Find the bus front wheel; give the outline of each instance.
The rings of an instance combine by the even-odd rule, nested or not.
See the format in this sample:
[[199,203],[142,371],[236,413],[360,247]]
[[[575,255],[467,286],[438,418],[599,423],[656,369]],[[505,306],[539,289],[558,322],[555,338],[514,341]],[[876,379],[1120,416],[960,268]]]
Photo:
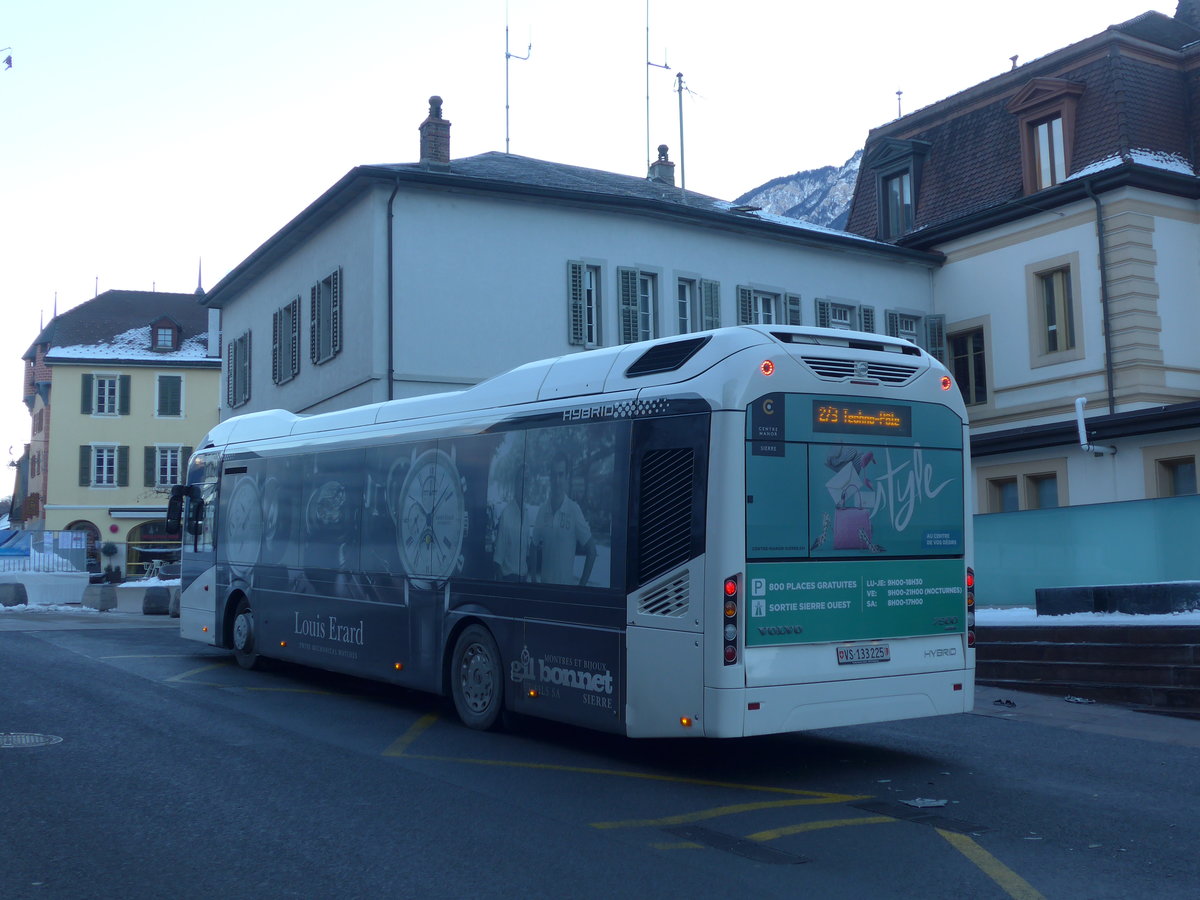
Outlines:
[[488,730],[497,726],[503,706],[503,669],[500,654],[494,638],[486,628],[472,624],[463,631],[456,642],[452,657],[451,686],[456,712],[464,724],[473,729]]
[[253,669],[258,666],[260,658],[256,650],[255,624],[252,610],[248,599],[243,597],[237,605],[233,625],[233,648],[236,661],[243,669]]

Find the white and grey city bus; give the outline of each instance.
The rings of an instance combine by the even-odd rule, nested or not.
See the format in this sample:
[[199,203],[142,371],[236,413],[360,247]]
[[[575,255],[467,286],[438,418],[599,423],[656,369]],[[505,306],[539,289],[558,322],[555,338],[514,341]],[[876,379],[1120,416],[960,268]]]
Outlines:
[[633,736],[745,736],[961,712],[972,708],[974,667],[967,419],[961,395],[940,362],[907,341],[857,332],[760,324],[584,352],[526,365],[467,390],[309,416],[273,411],[232,418],[215,427],[194,454],[169,514],[183,530],[181,633],[187,638],[230,649],[243,667],[273,657],[451,696],[458,714],[472,728],[491,728],[504,709]]

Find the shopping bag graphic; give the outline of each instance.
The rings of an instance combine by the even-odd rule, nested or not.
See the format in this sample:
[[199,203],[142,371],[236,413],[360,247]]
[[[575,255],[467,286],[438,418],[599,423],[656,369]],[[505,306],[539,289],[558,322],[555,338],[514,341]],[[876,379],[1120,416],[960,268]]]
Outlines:
[[855,549],[873,549],[870,511],[860,505],[860,491],[854,484],[848,484],[842,492],[834,512],[834,549],[842,550]]

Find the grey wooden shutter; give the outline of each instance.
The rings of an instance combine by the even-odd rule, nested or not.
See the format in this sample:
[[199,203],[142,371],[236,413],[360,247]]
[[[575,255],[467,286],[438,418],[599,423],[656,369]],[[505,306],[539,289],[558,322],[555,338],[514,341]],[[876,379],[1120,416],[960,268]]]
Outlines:
[[891,310],[885,311],[886,323],[886,334],[893,337],[900,337],[899,320],[899,313]]
[[330,356],[335,355],[340,352],[342,340],[342,316],[341,312],[342,298],[341,280],[342,272],[340,267],[330,275]]
[[234,386],[236,366],[236,340],[231,340],[226,347],[225,399],[226,407],[231,408],[235,406],[234,397]]
[[129,486],[130,447],[122,445],[117,448],[117,482],[118,486]]
[[317,362],[320,358],[321,335],[320,310],[320,284],[312,286],[311,292],[310,313],[310,357],[313,362]]
[[830,327],[831,317],[831,303],[829,300],[819,299],[815,301],[816,309],[816,323],[818,327],[826,328]]
[[240,389],[240,402],[245,403],[250,399],[250,395],[251,383],[250,379],[251,373],[251,334],[248,330],[244,335],[241,356],[242,379]]
[[620,310],[622,343],[635,343],[638,338],[637,305],[638,285],[638,272],[633,269],[618,269],[620,300]]
[[875,311],[873,307],[865,306],[860,306],[859,311],[860,331],[875,333]]
[[275,384],[279,384],[283,379],[282,341],[283,319],[283,309],[276,309],[273,314],[272,339],[272,379]]
[[118,379],[118,414],[124,416],[130,414],[131,400],[131,376],[127,375],[120,375]]
[[785,294],[785,321],[790,326],[798,326],[802,324],[801,305],[801,296],[793,294]]
[[719,282],[707,280],[702,280],[700,283],[702,330],[710,330],[720,327],[720,301]]
[[149,487],[155,487],[156,481],[157,449],[151,445],[144,447],[144,486]]
[[924,318],[926,343],[925,349],[936,359],[944,364],[946,360],[945,343],[945,315],[932,315]]
[[289,376],[296,376],[299,371],[299,347],[300,327],[299,323],[300,311],[300,299],[298,295],[290,304],[291,310],[290,322],[291,330],[290,353],[290,367]]
[[568,292],[568,325],[569,329],[568,342],[572,345],[582,345],[586,344],[585,323],[584,274],[585,268],[583,263],[569,260],[567,264]]
[[753,297],[751,288],[743,286],[737,286],[737,295],[738,325],[753,324]]
[[92,414],[93,410],[94,382],[94,376],[90,374],[83,374],[81,381],[81,414],[86,415]]
[[81,445],[79,448],[79,486],[89,486],[92,482],[92,449],[90,445]]

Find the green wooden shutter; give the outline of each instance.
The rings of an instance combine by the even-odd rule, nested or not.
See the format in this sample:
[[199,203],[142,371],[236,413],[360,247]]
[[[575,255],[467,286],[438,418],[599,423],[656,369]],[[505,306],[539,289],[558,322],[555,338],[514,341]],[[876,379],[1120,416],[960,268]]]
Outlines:
[[278,385],[282,380],[281,338],[283,325],[283,311],[278,309],[273,312],[272,345],[272,381]]
[[118,379],[118,414],[124,416],[129,415],[131,406],[131,376],[127,375],[120,375]]
[[819,298],[816,302],[816,323],[818,327],[826,328],[830,327],[831,317],[831,301]]
[[710,330],[720,327],[720,301],[719,282],[704,280],[700,284],[702,322],[701,326],[702,330]]
[[569,260],[567,264],[568,292],[568,342],[572,345],[582,345],[586,344],[585,323],[584,275],[585,268],[583,263]]
[[226,349],[226,408],[232,408],[235,406],[234,395],[234,387],[236,367],[236,356],[237,358],[236,348],[237,344],[236,339],[228,342]]
[[944,364],[946,360],[945,343],[945,315],[932,315],[924,318],[925,327],[926,341],[925,349],[935,358]]
[[875,333],[875,311],[873,307],[865,306],[861,306],[859,310],[860,330],[866,332]]
[[86,415],[92,414],[93,410],[94,384],[94,376],[90,374],[83,374],[81,382],[81,414]]
[[622,338],[622,343],[632,343],[638,340],[637,315],[638,273],[636,269],[618,269],[620,296],[620,311]]
[[320,358],[320,339],[321,335],[320,318],[320,284],[312,286],[311,292],[310,313],[310,358],[315,364]]
[[162,416],[181,416],[182,406],[181,396],[182,390],[182,376],[160,375],[158,379],[158,404],[157,415]]
[[79,486],[89,486],[92,482],[92,449],[90,445],[81,445],[79,448]]
[[737,290],[738,296],[738,325],[753,324],[753,297],[752,290],[748,287],[742,286],[738,286]]
[[130,447],[122,445],[117,448],[117,480],[118,486],[129,486]]
[[340,352],[342,341],[342,315],[341,311],[342,301],[342,271],[340,267],[330,275],[331,288],[330,293],[330,302],[331,356]]
[[886,323],[886,335],[894,337],[900,337],[899,322],[899,313],[891,310],[885,311]]
[[144,485],[147,487],[155,487],[156,481],[157,449],[151,445],[144,447]]
[[790,326],[798,326],[802,324],[801,303],[801,296],[793,294],[785,294],[785,321]]
[[290,304],[291,309],[290,322],[291,331],[289,376],[297,376],[299,369],[299,345],[300,331],[299,318],[301,305],[299,295]]

